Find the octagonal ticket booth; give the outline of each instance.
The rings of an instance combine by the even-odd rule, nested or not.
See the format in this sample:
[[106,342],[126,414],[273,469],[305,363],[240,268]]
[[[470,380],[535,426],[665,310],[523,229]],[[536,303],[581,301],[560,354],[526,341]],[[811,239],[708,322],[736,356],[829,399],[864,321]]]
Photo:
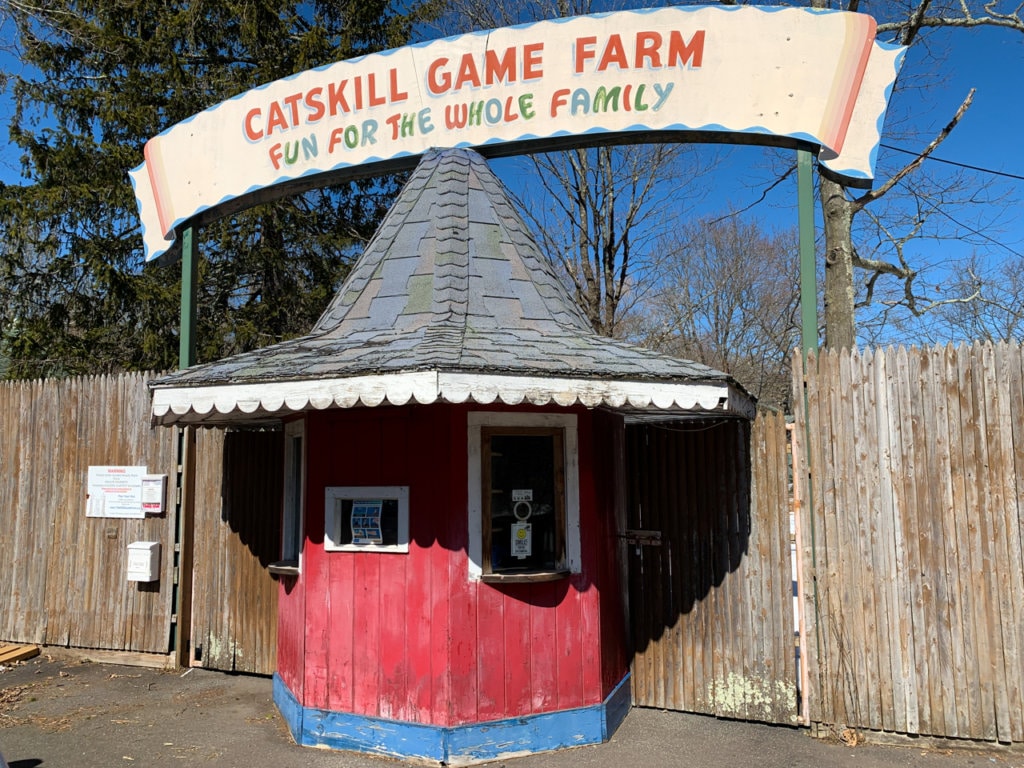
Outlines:
[[298,744],[460,764],[600,742],[612,735],[630,707],[629,651],[621,537],[625,521],[624,432],[627,419],[698,417],[751,418],[754,403],[730,377],[701,365],[660,355],[593,332],[484,161],[471,150],[428,151],[317,326],[301,338],[168,375],[153,386],[153,421],[165,425],[278,424],[284,433],[283,557],[271,567],[280,580],[275,701]]

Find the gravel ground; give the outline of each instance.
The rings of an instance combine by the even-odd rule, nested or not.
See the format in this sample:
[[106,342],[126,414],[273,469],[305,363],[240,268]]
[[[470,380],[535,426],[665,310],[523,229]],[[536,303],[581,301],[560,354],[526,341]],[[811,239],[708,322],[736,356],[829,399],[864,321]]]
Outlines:
[[[168,671],[87,662],[45,654],[35,659],[0,669],[0,750],[11,768],[112,768],[123,765],[156,768],[207,765],[229,768],[279,768],[283,766],[312,766],[316,768],[386,768],[401,761],[297,747],[272,703],[270,679],[198,670]],[[756,766],[760,768],[822,767],[855,768],[992,766],[996,768],[1024,768],[1024,750],[906,739],[894,745],[860,744],[854,747],[809,737],[806,731],[655,710],[634,708],[608,744],[501,761],[490,768],[578,768]]]

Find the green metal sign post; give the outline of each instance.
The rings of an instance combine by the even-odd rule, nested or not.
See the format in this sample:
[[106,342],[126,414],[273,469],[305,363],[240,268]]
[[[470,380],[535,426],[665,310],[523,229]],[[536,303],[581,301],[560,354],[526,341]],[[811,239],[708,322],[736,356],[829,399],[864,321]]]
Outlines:
[[179,349],[179,369],[186,369],[195,363],[195,331],[196,327],[195,310],[198,277],[197,260],[193,251],[193,227],[186,227],[182,234],[181,262],[182,266],[181,281],[181,307]]
[[[175,517],[175,541],[173,555],[175,585],[172,597],[172,620],[170,648],[179,666],[188,667],[191,663],[189,643],[191,628],[191,617],[189,607],[191,603],[192,567],[191,542],[193,519],[192,508],[193,498],[195,429],[179,428],[177,438],[177,459]],[[196,363],[196,312],[198,284],[198,260],[194,252],[193,229],[190,225],[181,232],[181,307],[179,333],[179,369],[188,368]]]

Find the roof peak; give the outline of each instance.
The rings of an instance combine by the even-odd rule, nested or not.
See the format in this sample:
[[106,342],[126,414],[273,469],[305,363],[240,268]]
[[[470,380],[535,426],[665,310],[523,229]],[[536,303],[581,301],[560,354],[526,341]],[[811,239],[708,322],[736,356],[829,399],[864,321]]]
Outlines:
[[342,286],[313,329],[313,335],[347,335],[353,332],[407,333],[425,327],[444,326],[467,331],[497,328],[592,334],[590,326],[513,206],[508,192],[479,154],[469,149],[428,150]]

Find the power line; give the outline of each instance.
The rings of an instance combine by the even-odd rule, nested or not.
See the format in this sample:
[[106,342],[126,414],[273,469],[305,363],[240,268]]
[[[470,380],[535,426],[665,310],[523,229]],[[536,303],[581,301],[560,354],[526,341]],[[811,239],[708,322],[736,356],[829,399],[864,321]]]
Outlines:
[[[991,237],[963,223],[930,201],[925,201],[933,210],[974,235],[994,245],[1002,248],[1019,257],[1024,258],[1024,254],[1010,246]],[[1024,176],[958,162],[934,156],[930,154],[926,159],[957,167],[1016,180],[1024,181]],[[921,153],[904,149],[883,143],[879,145],[890,150],[918,157]]]
[[1023,253],[1004,243],[995,239],[984,233],[967,225],[955,218],[950,214],[943,210],[937,205],[927,200],[922,201],[940,215],[948,219],[958,226],[966,230],[970,233],[996,246],[1000,247],[1021,258],[1024,259],[1024,253]]
[[[965,169],[1003,177],[1021,181],[1024,181],[1024,176],[1020,175],[967,164],[941,158],[934,155],[929,155],[926,159],[945,164]],[[878,146],[880,146],[890,150],[914,156],[920,156],[921,153],[882,143]]]

